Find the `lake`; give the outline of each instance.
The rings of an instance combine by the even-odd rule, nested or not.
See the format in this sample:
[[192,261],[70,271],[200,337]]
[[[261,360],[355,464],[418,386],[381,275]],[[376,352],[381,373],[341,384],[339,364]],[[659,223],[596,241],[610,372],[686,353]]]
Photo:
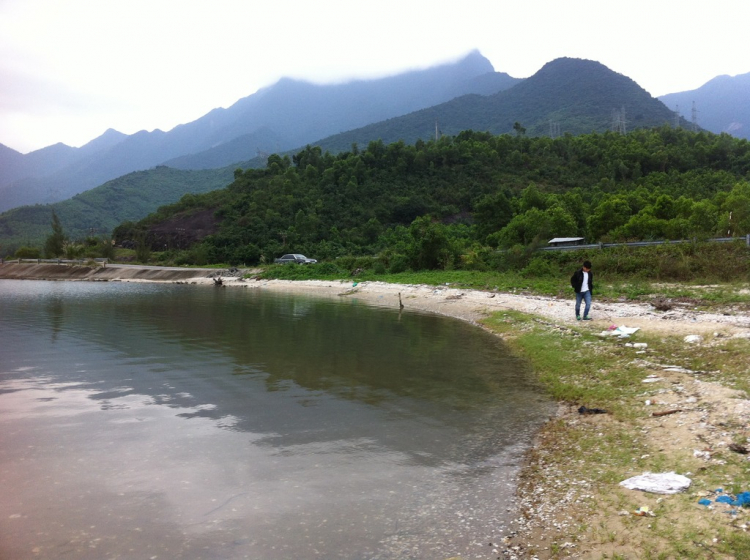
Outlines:
[[504,535],[513,516],[514,480],[534,433],[554,410],[523,363],[511,356],[498,338],[466,323],[443,317],[372,306],[350,298],[338,300],[247,289],[109,282],[52,282],[0,280],[0,484],[0,559],[384,559],[497,558],[492,545]]

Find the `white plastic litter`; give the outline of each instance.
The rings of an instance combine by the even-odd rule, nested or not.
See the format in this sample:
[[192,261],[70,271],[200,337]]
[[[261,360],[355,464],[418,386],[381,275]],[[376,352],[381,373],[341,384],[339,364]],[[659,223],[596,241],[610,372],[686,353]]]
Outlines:
[[617,328],[610,330],[604,331],[600,334],[608,336],[617,336],[621,338],[626,338],[641,329],[636,327],[634,328],[623,326],[618,326]]
[[620,485],[629,489],[661,494],[672,494],[684,491],[691,485],[691,479],[673,472],[661,473],[651,473],[647,472],[620,482]]

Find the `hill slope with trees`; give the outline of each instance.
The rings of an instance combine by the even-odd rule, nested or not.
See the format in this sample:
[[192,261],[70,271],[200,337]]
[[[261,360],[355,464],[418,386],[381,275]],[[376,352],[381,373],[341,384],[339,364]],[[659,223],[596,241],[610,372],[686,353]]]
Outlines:
[[233,168],[199,171],[178,170],[162,166],[150,170],[131,173],[59,203],[28,206],[12,209],[0,215],[0,255],[11,255],[20,246],[40,246],[49,233],[52,213],[56,214],[67,238],[80,239],[91,236],[99,237],[104,236],[109,237],[112,229],[123,221],[140,219],[164,205],[172,202],[189,193],[204,193],[225,187],[232,181]]
[[[268,262],[283,252],[301,252],[320,260],[349,255],[376,255],[383,268],[453,268],[490,266],[497,247],[517,251],[557,236],[584,236],[591,241],[707,237],[718,235],[741,236],[750,231],[750,143],[727,136],[664,127],[621,134],[610,132],[556,138],[503,135],[465,131],[456,136],[412,144],[372,142],[365,148],[333,155],[311,146],[292,157],[270,156],[266,169],[237,171],[233,184],[219,191],[186,197],[137,223],[124,223],[114,231],[118,242],[142,238],[155,249],[169,248],[163,256],[176,262],[249,264]],[[199,214],[207,236],[186,240],[180,231]]]

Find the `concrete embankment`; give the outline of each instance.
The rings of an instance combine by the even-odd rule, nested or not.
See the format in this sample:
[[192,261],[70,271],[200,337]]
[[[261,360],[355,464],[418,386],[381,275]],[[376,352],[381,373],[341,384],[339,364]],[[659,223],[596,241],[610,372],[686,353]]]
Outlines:
[[0,279],[72,280],[89,281],[132,280],[173,282],[197,279],[205,279],[219,275],[216,270],[206,269],[189,269],[167,268],[109,265],[105,267],[62,264],[4,263],[0,265]]

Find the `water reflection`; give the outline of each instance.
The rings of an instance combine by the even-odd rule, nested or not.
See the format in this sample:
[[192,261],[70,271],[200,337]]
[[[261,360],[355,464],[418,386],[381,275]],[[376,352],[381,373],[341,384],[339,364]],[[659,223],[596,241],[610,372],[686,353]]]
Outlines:
[[[39,527],[50,526],[49,538],[70,545],[79,557],[91,543],[84,534],[91,523],[111,554],[133,549],[157,552],[175,558],[285,558],[289,557],[396,558],[406,546],[414,559],[472,551],[472,539],[485,539],[503,528],[505,509],[497,504],[511,492],[506,483],[535,425],[549,411],[520,365],[508,357],[496,340],[459,322],[417,314],[370,308],[356,303],[271,295],[249,290],[219,290],[182,286],[12,282],[0,281],[0,336],[6,345],[0,367],[0,428],[5,435],[0,458],[3,479],[18,482],[17,490],[0,509],[0,555],[13,550],[13,558],[31,557],[23,547]],[[471,523],[455,525],[456,509],[477,512]],[[47,540],[33,557],[56,557]],[[43,511],[47,493],[55,503]],[[10,523],[22,517],[26,530]],[[164,538],[143,534],[158,529]]]

